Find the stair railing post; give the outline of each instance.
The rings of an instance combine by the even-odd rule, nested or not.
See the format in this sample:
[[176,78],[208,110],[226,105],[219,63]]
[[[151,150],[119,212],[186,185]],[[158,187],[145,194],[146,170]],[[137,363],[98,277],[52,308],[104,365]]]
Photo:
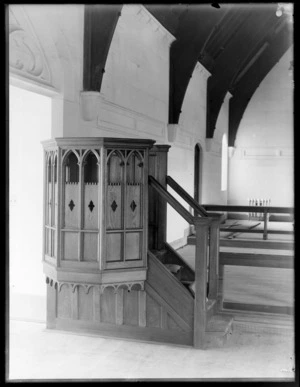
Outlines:
[[219,269],[219,250],[220,228],[220,224],[222,220],[222,214],[210,214],[211,218],[210,234],[209,255],[209,260],[210,264],[209,269],[209,290],[208,299],[217,299],[218,291]]
[[267,232],[268,216],[268,210],[265,206],[264,211],[264,215],[263,213],[264,221],[264,226],[263,239],[266,240],[267,240],[268,236],[267,238]]
[[194,220],[196,235],[195,269],[195,290],[194,313],[194,348],[204,348],[205,341],[206,319],[206,308],[207,284],[206,280],[207,274],[207,258],[208,238],[209,226],[211,222],[211,219],[206,217],[194,217]]

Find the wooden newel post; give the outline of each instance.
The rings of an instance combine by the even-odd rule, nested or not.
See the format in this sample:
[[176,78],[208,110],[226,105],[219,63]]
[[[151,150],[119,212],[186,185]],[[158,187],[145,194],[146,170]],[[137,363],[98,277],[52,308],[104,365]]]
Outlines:
[[264,228],[263,239],[266,240],[267,240],[267,230],[268,216],[268,212],[266,207],[264,210]]
[[219,245],[220,231],[221,215],[215,214],[211,220],[212,222],[210,228],[210,232],[209,255],[209,290],[208,299],[217,299],[218,291],[219,267]]
[[196,235],[195,269],[195,290],[194,313],[194,348],[204,348],[205,341],[206,319],[206,300],[207,284],[206,280],[207,274],[207,257],[208,237],[209,227],[211,222],[211,218],[205,218],[195,217],[194,220]]

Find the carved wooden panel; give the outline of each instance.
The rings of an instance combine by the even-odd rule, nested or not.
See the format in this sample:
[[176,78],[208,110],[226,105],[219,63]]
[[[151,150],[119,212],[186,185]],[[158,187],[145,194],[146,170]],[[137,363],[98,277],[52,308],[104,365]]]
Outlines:
[[56,226],[56,222],[58,213],[58,185],[56,181],[54,184],[54,201],[53,199],[54,205],[54,214],[53,225]]
[[108,184],[115,183],[120,183],[123,181],[124,161],[124,155],[121,153],[116,151],[112,153],[110,153],[109,159],[107,165],[107,178]]
[[63,233],[64,247],[64,253],[62,259],[65,260],[78,260],[78,252],[79,234],[77,233],[69,232],[65,232]]
[[89,292],[87,294],[86,291],[83,286],[78,286],[78,318],[81,320],[87,320],[92,321],[93,319],[93,292],[91,288],[87,291]]
[[57,314],[59,318],[71,318],[72,316],[72,309],[71,311],[72,302],[71,297],[72,295],[70,286],[66,284],[63,284],[60,289],[61,290],[57,292]]
[[126,233],[125,238],[125,247],[126,255],[125,259],[126,261],[131,260],[136,260],[141,259],[141,233]]
[[161,324],[161,308],[159,304],[148,294],[146,294],[146,326],[149,327],[153,327],[160,328]]
[[101,322],[115,324],[116,320],[116,294],[114,293],[114,289],[110,287],[106,287],[108,288],[105,288],[101,297],[100,312],[100,316]]
[[141,187],[139,183],[128,183],[126,189],[126,228],[139,228],[142,226],[141,217]]
[[47,255],[51,256],[52,250],[52,240],[51,229],[47,228],[46,228],[46,234],[45,247],[45,251]]
[[170,315],[171,314],[167,313],[167,329],[174,330],[178,330],[183,332],[184,331],[176,322]]
[[130,153],[127,160],[126,167],[126,182],[129,183],[142,183],[143,173],[144,162],[143,157],[143,151],[142,153],[138,152],[130,152]]
[[52,243],[53,247],[52,256],[55,256],[56,258],[57,252],[57,240],[56,235],[57,231],[56,230],[52,230]]
[[122,189],[121,184],[117,183],[115,184],[109,184],[107,187],[106,217],[107,229],[121,229],[122,227],[123,208],[122,199]]
[[123,323],[127,325],[138,325],[139,321],[139,313],[138,296],[139,291],[137,291],[133,290],[129,292],[125,290],[123,299],[124,301],[123,311],[124,311]]
[[84,200],[83,206],[84,204],[84,228],[87,229],[97,229],[98,227],[98,214],[99,210],[98,205],[98,184],[96,183],[86,183],[85,182],[83,190]]
[[83,261],[97,261],[98,253],[98,233],[90,233],[86,232],[84,233],[83,234]]
[[79,197],[79,188],[78,183],[66,183],[65,186],[65,196],[64,207],[65,219],[64,224],[65,228],[78,228],[79,224],[79,212],[80,208]]
[[107,233],[106,236],[106,261],[121,261],[123,258],[123,233]]
[[46,223],[47,225],[51,225],[52,223],[52,199],[53,201],[52,194],[52,184],[49,180],[47,186],[47,201],[46,218]]

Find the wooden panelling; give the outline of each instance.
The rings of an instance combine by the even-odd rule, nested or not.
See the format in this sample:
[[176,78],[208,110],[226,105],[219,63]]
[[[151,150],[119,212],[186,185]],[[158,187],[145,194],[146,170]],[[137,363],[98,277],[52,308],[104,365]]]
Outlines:
[[138,298],[139,322],[139,326],[142,327],[146,327],[146,292],[144,291],[139,291],[138,294]]
[[126,250],[125,248],[126,254],[126,261],[130,260],[134,260],[141,259],[141,247],[140,249],[141,241],[141,233],[126,233],[126,237],[125,235],[126,241]]
[[[147,281],[145,285],[146,294],[153,298],[154,301],[158,303],[159,306],[160,304],[161,309],[161,317],[160,319],[161,323],[165,324],[164,328],[167,329],[166,318],[167,320],[166,311],[174,320],[185,332],[189,332],[193,330],[193,327],[188,323],[181,317],[174,310],[156,291],[155,289],[151,287]],[[163,312],[164,315],[162,315]],[[162,324],[161,327],[162,329]]]
[[54,214],[53,225],[56,225],[56,222],[58,214],[58,184],[56,183],[54,183],[54,200],[53,198],[54,206]]
[[122,212],[123,205],[122,202],[122,193],[121,195],[122,188],[120,184],[116,185],[109,184],[107,187],[106,218],[106,225],[107,229],[118,229],[122,228],[123,219],[122,218],[123,213]]
[[129,228],[139,228],[142,226],[141,223],[141,187],[140,185],[136,183],[131,183],[133,184],[127,184],[126,189],[126,227]]
[[124,316],[123,323],[127,325],[139,325],[139,291],[131,290],[133,291],[127,292],[129,291],[124,291]]
[[98,255],[98,233],[91,233],[85,232],[83,235],[83,260],[86,261],[97,261]]
[[53,328],[55,325],[56,312],[57,294],[57,288],[56,290],[54,286],[50,286],[48,283],[47,288],[47,328]]
[[165,267],[154,255],[149,252],[148,255],[148,274],[147,281],[151,286],[170,306],[189,326],[193,327],[194,300],[192,296],[189,292]]
[[107,233],[106,236],[106,261],[118,261],[122,260],[123,254],[123,247],[122,249],[123,242],[122,244],[123,238],[123,234],[121,233]]
[[101,294],[99,289],[97,286],[93,286],[91,290],[93,291],[93,320],[99,322],[100,320],[100,310],[101,298]]
[[122,182],[123,178],[123,168],[122,163],[124,163],[124,161],[121,156],[117,156],[119,155],[113,154],[109,159],[107,166],[108,184],[114,183],[118,184]]
[[183,330],[175,321],[170,315],[170,314],[167,313],[167,322],[166,320],[167,325],[167,329],[174,330],[176,330],[183,331]]
[[115,305],[116,323],[117,325],[121,325],[123,324],[124,310],[124,289],[121,289],[119,288],[116,293],[115,296],[116,302],[115,300],[116,307]]
[[126,179],[127,183],[133,183],[142,182],[143,173],[143,160],[141,160],[139,156],[135,153],[132,153],[127,162],[126,171]]
[[78,233],[66,232],[63,233],[64,247],[64,254],[62,258],[62,260],[78,260],[78,239],[79,237]]
[[66,183],[65,186],[65,199],[64,208],[65,218],[64,225],[67,229],[69,227],[78,228],[79,224],[79,211],[80,207],[79,198],[79,188],[78,183]]
[[87,229],[98,229],[98,215],[99,211],[98,204],[98,184],[94,183],[85,183],[84,186],[84,228]]
[[93,290],[90,288],[87,294],[83,286],[78,286],[78,318],[81,320],[87,320],[92,321],[93,319]]
[[63,284],[57,294],[57,314],[59,318],[64,318],[69,319],[72,317],[72,313],[71,306],[72,305],[71,298],[71,289],[68,284]]
[[160,328],[161,326],[161,306],[148,294],[146,294],[146,325],[147,327],[151,327]]
[[118,326],[113,324],[99,323],[87,321],[76,320],[76,321],[56,318],[56,328],[69,331],[88,332],[102,336],[139,340],[152,342],[167,343],[192,346],[192,332],[181,332],[174,330],[162,330],[158,328],[142,328],[134,326],[120,325]]
[[46,228],[46,254],[50,256],[52,256],[51,245],[51,229]]
[[116,295],[113,288],[107,287],[101,296],[100,313],[101,322],[115,324],[116,322]]
[[47,202],[46,219],[46,223],[47,225],[51,225],[52,219],[52,184],[53,183],[49,182],[47,184]]

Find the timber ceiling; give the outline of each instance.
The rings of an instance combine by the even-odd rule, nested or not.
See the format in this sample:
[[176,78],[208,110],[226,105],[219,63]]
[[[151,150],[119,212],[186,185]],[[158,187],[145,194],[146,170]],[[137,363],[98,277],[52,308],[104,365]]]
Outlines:
[[[293,29],[292,24],[288,22],[288,17],[285,13],[280,17],[276,17],[277,3],[263,4],[248,3],[242,4],[220,4],[218,9],[210,4],[174,4],[162,5],[156,4],[143,6],[177,39],[172,43],[170,50],[170,81],[169,104],[169,124],[178,124],[184,98],[191,76],[198,61],[211,73],[207,85],[207,120],[206,137],[212,139],[220,109],[228,91],[232,94],[229,104],[229,146],[234,146],[237,131],[244,112],[253,94],[263,79],[293,43]],[[94,34],[98,49],[94,51],[97,57],[88,62],[89,67],[98,68],[97,89],[101,86],[101,68],[104,73],[105,57],[99,51],[99,42],[100,36],[106,41],[101,43],[107,52],[121,8],[120,6],[106,7],[105,16],[99,7],[98,13],[93,9],[92,14],[86,6],[86,32],[91,36],[84,39],[88,44],[90,56],[93,51],[90,46],[93,27],[97,30]],[[93,89],[92,75],[86,83],[86,89]],[[101,33],[101,23],[105,19],[106,27]]]

